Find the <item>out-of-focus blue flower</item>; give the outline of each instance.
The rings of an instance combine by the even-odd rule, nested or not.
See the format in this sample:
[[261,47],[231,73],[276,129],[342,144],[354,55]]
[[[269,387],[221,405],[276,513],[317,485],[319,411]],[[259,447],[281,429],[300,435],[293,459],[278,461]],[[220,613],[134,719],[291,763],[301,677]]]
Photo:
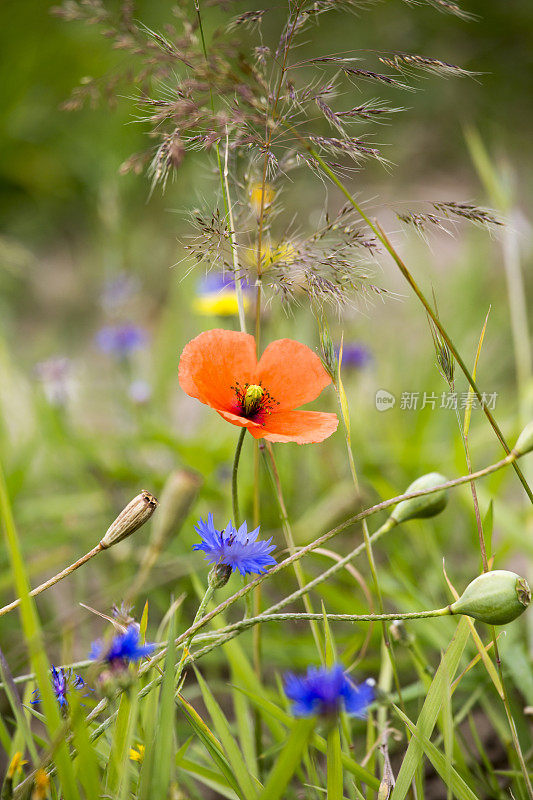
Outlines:
[[[368,347],[362,343],[355,342],[351,343],[343,343],[342,362],[342,367],[347,368],[360,369],[368,365],[372,360],[372,355]],[[336,348],[337,355],[339,355],[340,348]]]
[[276,563],[270,552],[276,548],[271,544],[272,538],[266,541],[257,539],[260,528],[248,532],[246,521],[237,529],[230,521],[224,531],[215,530],[212,513],[209,513],[207,521],[200,520],[194,528],[202,538],[202,543],[194,545],[193,549],[205,551],[207,562],[217,566],[224,565],[234,570],[238,570],[241,575],[252,574],[262,574],[271,566]]
[[133,403],[140,405],[143,405],[149,402],[152,396],[152,388],[149,382],[142,379],[136,379],[129,385],[128,394]]
[[132,353],[145,345],[147,341],[147,333],[142,327],[129,323],[120,325],[106,326],[100,329],[96,335],[96,342],[99,348],[105,353],[120,358],[126,358]]
[[323,667],[309,667],[305,676],[298,676],[292,673],[286,674],[284,680],[284,690],[288,698],[293,701],[292,712],[297,717],[320,715],[324,716],[333,715],[344,709],[348,714],[361,717],[365,716],[367,708],[374,698],[373,681],[367,681],[359,685],[352,683],[344,671],[343,665],[337,664],[331,668]]
[[154,650],[157,645],[148,643],[143,645],[139,642],[140,636],[138,625],[134,624],[129,626],[125,633],[115,636],[108,647],[101,641],[96,641],[92,645],[89,657],[95,660],[104,661],[110,665],[115,667],[125,666],[130,663],[139,661],[142,658],[150,655]]
[[[80,675],[74,673],[72,669],[57,668],[53,664],[50,671],[51,677],[52,687],[60,708],[68,708],[68,693],[74,690],[86,689],[85,694],[89,691],[87,685]],[[33,693],[32,705],[38,705],[40,702],[40,694],[37,688]]]
[[[211,271],[202,278],[197,287],[197,296],[194,301],[193,307],[196,312],[203,315],[213,315],[228,316],[238,313],[238,306],[235,279],[233,274],[229,272],[224,273]],[[250,289],[249,285],[244,278],[239,278],[243,293]],[[249,298],[244,294],[243,301],[245,310],[249,304]]]
[[140,281],[134,276],[124,271],[118,273],[114,277],[106,280],[103,285],[100,300],[102,306],[106,312],[112,314],[117,312],[130,302],[139,292],[140,286]]
[[59,356],[50,358],[37,364],[35,370],[38,379],[42,385],[45,396],[49,403],[54,406],[64,406],[72,394],[73,387],[72,374],[72,363],[69,358]]

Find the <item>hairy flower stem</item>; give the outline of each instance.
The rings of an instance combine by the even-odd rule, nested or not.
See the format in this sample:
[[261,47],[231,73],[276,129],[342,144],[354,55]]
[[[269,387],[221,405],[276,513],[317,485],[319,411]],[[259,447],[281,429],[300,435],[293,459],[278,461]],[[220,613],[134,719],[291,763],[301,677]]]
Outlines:
[[[358,513],[344,521],[312,542],[298,550],[264,574],[260,575],[233,595],[224,601],[176,639],[176,646],[180,645],[192,632],[196,632],[214,618],[245,596],[257,586],[274,575],[292,565],[306,555],[320,547],[326,542],[353,525],[377,513],[393,506],[405,500],[429,495],[439,491],[461,485],[493,473],[510,464],[518,456],[513,451],[509,456],[471,475],[466,475],[429,488],[403,494],[383,501]],[[375,533],[371,537],[372,543],[381,535],[392,528],[395,523],[388,519],[385,524]],[[155,662],[164,657],[165,648],[141,668],[140,675],[151,668]],[[322,575],[302,588],[301,593],[305,594],[309,589],[322,579]],[[344,564],[344,559],[329,569],[340,569]],[[364,548],[363,544],[358,546],[361,553]],[[324,575],[331,574],[328,570]]]
[[[193,623],[192,628],[194,628],[195,624],[201,619],[208,605],[216,590],[216,583],[210,579],[204,595],[198,607]],[[191,645],[195,635],[195,630],[186,639],[182,654],[177,670],[175,678],[175,685],[179,683],[186,658],[189,656]],[[212,567],[213,571],[216,570],[216,567]]]
[[[233,259],[235,279],[235,285],[238,309],[238,313],[240,326],[242,332],[246,332],[246,327],[244,305],[242,286],[239,276],[239,268],[231,202],[229,190],[228,177],[228,157],[229,147],[227,142],[226,147],[224,167],[223,168],[219,144],[217,140],[215,147],[219,174],[225,210],[225,215],[228,222],[228,232]],[[204,57],[207,65],[208,63],[207,50],[200,9],[200,5],[199,0],[194,0],[194,4],[196,13]],[[214,118],[215,110],[213,92],[210,85],[209,92],[212,112]]]
[[[295,131],[296,136],[321,167],[324,172],[341,191],[361,217],[381,242],[400,270],[420,301],[447,345],[466,378],[507,455],[511,452],[496,421],[486,403],[474,379],[452,341],[429,303],[418,286],[414,279],[382,228],[377,222],[373,223],[348,190],[314,148],[299,133]],[[533,503],[533,493],[518,464],[513,462],[513,468],[518,476],[531,502]]]
[[247,430],[244,426],[240,432],[235,452],[232,473],[232,510],[235,528],[239,528],[241,524],[238,496],[238,469],[241,452],[244,439]]
[[[282,523],[282,527],[287,547],[291,556],[297,555],[293,536],[284,500],[278,471],[271,445],[267,443],[266,449],[268,453],[268,459],[264,447],[262,450],[265,460],[265,462],[278,504]],[[321,658],[323,657],[323,648],[318,626],[315,622],[311,621],[311,628],[312,632],[318,652]],[[302,569],[299,561],[294,561],[294,569],[298,584],[301,590],[305,586],[305,582]],[[304,607],[308,613],[313,613],[311,602],[306,593],[303,597]]]
[[[29,592],[30,596],[34,596],[38,595],[56,584],[73,573],[73,572],[86,563],[93,557],[107,548],[103,547],[100,543],[79,559],[54,576]],[[0,617],[20,606],[21,602],[20,597],[0,609]]]

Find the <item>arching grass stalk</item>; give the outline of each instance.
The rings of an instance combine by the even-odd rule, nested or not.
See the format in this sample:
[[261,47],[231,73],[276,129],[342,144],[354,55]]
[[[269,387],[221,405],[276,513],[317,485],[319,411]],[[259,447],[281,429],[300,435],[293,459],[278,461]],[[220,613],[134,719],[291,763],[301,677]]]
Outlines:
[[[481,393],[473,377],[442,324],[401,258],[378,222],[373,223],[345,186],[309,142],[296,131],[292,129],[296,137],[320,166],[323,171],[340,190],[383,245],[406,279],[420,301],[451,352],[466,378],[480,404],[482,409],[498,438],[506,454],[510,454],[510,449],[494,417],[484,401]],[[531,502],[533,503],[533,493],[518,464],[513,461],[513,468],[518,476]]]
[[[285,539],[287,547],[291,556],[297,555],[293,536],[284,500],[278,471],[271,445],[267,443],[266,447],[262,445],[260,447],[278,504]],[[324,655],[323,647],[318,625],[312,621],[311,628],[319,656],[322,659]],[[298,584],[301,590],[305,586],[305,582],[302,569],[298,561],[294,561],[294,569]],[[302,595],[304,606],[307,612],[311,614],[313,613],[311,602],[307,594]]]

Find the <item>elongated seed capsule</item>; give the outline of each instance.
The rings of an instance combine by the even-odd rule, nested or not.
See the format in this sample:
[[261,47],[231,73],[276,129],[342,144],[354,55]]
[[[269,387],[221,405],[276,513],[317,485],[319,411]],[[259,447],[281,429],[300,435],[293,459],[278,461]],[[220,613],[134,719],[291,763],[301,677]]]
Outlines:
[[[412,519],[432,517],[440,513],[446,506],[448,499],[448,490],[442,489],[431,494],[405,500],[399,503],[391,514],[389,518],[398,524]],[[431,472],[420,477],[410,484],[405,493],[415,492],[445,483],[447,480],[444,476],[436,472]]]
[[100,548],[105,549],[123,540],[132,534],[140,527],[151,517],[158,505],[158,500],[148,491],[142,490],[122,511],[119,515],[109,527],[106,533],[100,542]]

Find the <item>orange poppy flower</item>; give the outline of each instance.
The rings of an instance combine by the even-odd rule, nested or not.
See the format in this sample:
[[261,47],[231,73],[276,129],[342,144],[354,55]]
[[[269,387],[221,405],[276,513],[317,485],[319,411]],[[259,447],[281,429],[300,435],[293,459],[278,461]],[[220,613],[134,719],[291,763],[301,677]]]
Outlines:
[[314,400],[331,381],[318,356],[304,344],[288,339],[277,340],[269,344],[258,362],[256,355],[255,339],[252,335],[219,329],[204,332],[188,343],[184,349],[179,364],[179,382],[186,393],[213,408],[226,420],[237,426],[248,428],[254,438],[278,442],[296,442],[300,444],[323,441],[338,428],[337,414],[321,412],[294,410],[299,406]]

